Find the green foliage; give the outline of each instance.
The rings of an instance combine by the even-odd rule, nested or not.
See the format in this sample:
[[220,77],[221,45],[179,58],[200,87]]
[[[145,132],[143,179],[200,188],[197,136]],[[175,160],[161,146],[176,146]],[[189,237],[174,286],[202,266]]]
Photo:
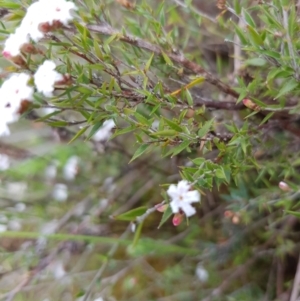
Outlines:
[[[94,279],[88,277],[71,291],[73,295],[97,298],[100,290],[108,300],[199,300],[279,300],[293,289],[292,282],[296,269],[299,235],[299,154],[300,38],[299,12],[294,1],[218,1],[219,10],[206,1],[105,1],[85,0],[75,2],[78,8],[73,22],[47,34],[41,41],[32,44],[35,51],[22,53],[23,64],[0,58],[1,84],[10,73],[25,72],[32,75],[44,60],[51,59],[57,64],[57,71],[69,79],[64,85],[56,84],[53,97],[45,97],[35,90],[33,103],[19,124],[12,125],[13,135],[0,143],[1,153],[17,158],[10,168],[0,172],[4,220],[22,220],[22,229],[3,232],[3,259],[15,247],[5,240],[10,238],[30,241],[29,251],[12,254],[3,267],[11,271],[22,262],[22,268],[31,275],[30,282],[64,250],[68,251],[77,270],[70,272],[82,279],[75,263],[78,251],[86,263],[80,273],[99,266],[99,253],[104,257]],[[198,213],[176,228],[172,224],[173,214],[165,183],[175,184],[186,179],[191,185],[190,189],[202,193],[202,203],[195,206]],[[4,42],[20,23],[31,1],[0,1],[1,30],[0,40]],[[72,179],[65,176],[65,167],[72,156],[80,158]],[[208,268],[209,276],[205,281],[194,277],[197,262]],[[65,200],[56,199],[54,191],[58,187],[68,189],[69,195]],[[50,233],[37,233],[47,224],[58,220],[58,227]],[[108,120],[114,123],[105,138],[98,136]],[[47,249],[37,252],[38,238],[47,238]],[[48,166],[55,166],[56,175],[50,179],[45,176]],[[99,282],[106,268],[113,275],[110,280]],[[22,288],[16,294],[23,300],[33,298],[34,292],[23,295]],[[27,205],[25,213],[14,209],[16,201]],[[162,215],[156,206],[164,202],[168,205]],[[18,195],[11,187],[21,191],[24,185],[26,193]],[[54,293],[59,301],[64,291]],[[66,242],[79,243],[73,249]],[[44,114],[38,110],[55,109]]]

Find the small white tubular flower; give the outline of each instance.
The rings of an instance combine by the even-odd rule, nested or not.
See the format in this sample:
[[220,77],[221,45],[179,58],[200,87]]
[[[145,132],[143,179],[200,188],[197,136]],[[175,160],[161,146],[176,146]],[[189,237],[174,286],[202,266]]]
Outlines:
[[21,102],[25,100],[31,101],[33,97],[33,91],[34,93],[33,87],[28,86],[28,82],[30,78],[29,74],[22,73],[18,74],[13,75],[3,83],[0,89],[1,100],[0,101],[0,107],[4,107],[8,108],[19,109]]
[[53,275],[55,279],[59,279],[63,278],[66,274],[66,273],[63,262],[60,260],[58,260],[53,262],[48,266],[48,268],[51,272],[52,270]]
[[173,213],[179,213],[180,211],[184,212],[187,217],[189,217],[195,214],[196,212],[195,208],[191,206],[191,203],[200,202],[200,194],[197,190],[190,191],[191,186],[186,180],[182,180],[176,185],[172,184],[167,191],[167,194],[170,196],[171,200],[170,205]]
[[106,120],[103,124],[101,128],[97,131],[93,137],[93,140],[96,141],[105,141],[110,138],[110,137],[112,134],[112,130],[115,126],[115,124],[113,120],[111,118],[110,120]]
[[65,202],[67,200],[68,196],[68,186],[64,184],[60,183],[56,183],[58,184],[55,184],[52,192],[52,195],[55,200],[59,202]]
[[39,66],[39,67],[34,75],[34,80],[38,91],[44,94],[44,96],[48,97],[52,97],[53,95],[54,87],[55,83],[63,80],[64,79],[63,75],[55,71],[56,66],[54,62],[49,60],[46,60],[43,64]]
[[8,231],[7,230],[7,226],[2,224],[0,224],[0,233]]
[[17,121],[20,115],[19,112],[21,105],[22,101],[31,101],[33,96],[33,88],[27,85],[30,78],[30,76],[24,73],[16,74],[13,75],[3,83],[0,89],[0,135],[9,135],[9,130],[6,124]]
[[207,281],[209,277],[209,275],[207,271],[202,265],[201,263],[197,263],[199,264],[197,265],[195,273],[200,282],[204,282],[203,283],[207,282]]
[[3,53],[2,51],[3,56],[7,58],[14,57],[20,54],[20,51],[23,45],[29,43],[29,36],[27,32],[25,31],[20,27],[21,28],[17,28],[16,32],[10,35],[5,42]]
[[64,176],[65,179],[70,181],[75,179],[76,175],[77,175],[78,171],[79,158],[77,156],[73,156],[69,158],[65,165],[63,170]]
[[[3,154],[0,154],[0,171],[3,171],[9,169],[10,165],[10,159],[7,155]],[[1,128],[0,131],[1,132]],[[1,136],[1,133],[0,134]]]
[[58,21],[65,25],[68,25],[66,24],[74,18],[71,14],[71,10],[77,10],[77,9],[76,5],[72,2],[63,0],[41,0],[39,2],[43,5],[44,9],[47,11],[46,20],[45,18],[43,22],[47,22],[51,25],[52,25],[54,21]]

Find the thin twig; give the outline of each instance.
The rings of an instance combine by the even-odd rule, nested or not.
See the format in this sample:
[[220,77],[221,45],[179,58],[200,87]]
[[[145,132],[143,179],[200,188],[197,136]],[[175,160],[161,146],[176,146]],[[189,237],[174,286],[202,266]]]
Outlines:
[[184,3],[179,0],[174,0],[175,3],[184,8],[189,9],[194,13],[205,19],[206,19],[214,23],[217,23],[216,18],[213,17],[203,12],[191,5],[188,6]]
[[289,31],[288,18],[289,18],[287,10],[284,6],[282,10],[283,12],[283,20],[284,26],[286,33],[287,42],[289,51],[289,55],[291,56],[296,78],[298,81],[299,77],[298,68],[295,55],[294,48],[291,37],[289,33]]
[[[110,258],[114,255],[118,248],[119,244],[117,243],[115,243],[112,247],[108,253],[107,257],[108,257],[101,266],[92,280],[87,289],[82,301],[88,301],[92,291],[94,287],[97,282],[102,276],[103,272],[104,272],[108,265],[108,259]],[[130,227],[131,229],[130,225],[121,236],[120,239],[123,239],[127,237],[130,232]]]
[[117,36],[119,40],[145,50],[153,53],[160,56],[168,56],[170,59],[196,74],[197,75],[203,75],[208,82],[213,85],[226,94],[233,96],[235,98],[239,98],[239,93],[234,90],[229,86],[221,81],[209,72],[199,65],[187,59],[181,54],[177,54],[163,51],[159,46],[153,44],[134,36],[130,35],[125,35],[106,24],[102,25],[85,25],[90,31],[101,34],[110,36],[115,35]]
[[300,254],[299,256],[298,263],[296,273],[294,280],[293,287],[290,299],[290,301],[296,301],[299,295],[300,278]]

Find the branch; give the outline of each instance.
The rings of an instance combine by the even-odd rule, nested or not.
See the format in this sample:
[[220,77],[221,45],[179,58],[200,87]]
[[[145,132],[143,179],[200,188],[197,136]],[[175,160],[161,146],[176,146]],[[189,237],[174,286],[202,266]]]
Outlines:
[[197,64],[185,58],[182,54],[178,54],[167,52],[165,52],[158,46],[150,43],[137,37],[129,35],[124,35],[120,32],[114,29],[107,24],[102,25],[85,25],[89,30],[93,32],[98,33],[109,36],[116,35],[120,41],[124,42],[153,53],[160,56],[166,55],[173,61],[190,70],[195,74],[200,75],[204,75],[207,81],[218,88],[223,92],[234,97],[234,98],[238,98],[240,94],[235,91],[229,86],[221,81],[209,72]]
[[293,285],[292,293],[291,294],[290,301],[296,301],[298,297],[299,293],[300,276],[300,257],[299,255],[298,266],[297,264],[297,269]]

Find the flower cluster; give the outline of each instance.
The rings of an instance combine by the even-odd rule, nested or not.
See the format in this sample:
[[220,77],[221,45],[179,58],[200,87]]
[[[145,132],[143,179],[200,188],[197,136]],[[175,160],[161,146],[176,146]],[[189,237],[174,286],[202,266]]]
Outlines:
[[24,73],[14,74],[8,79],[3,83],[0,89],[0,135],[9,135],[10,132],[7,124],[14,122],[18,120],[21,113],[22,113],[23,107],[25,105],[32,100],[34,90],[33,87],[29,86],[28,83],[30,76]]
[[73,2],[62,0],[39,0],[28,7],[27,12],[20,25],[13,34],[11,34],[5,43],[3,52],[2,53],[5,58],[14,58],[20,55],[21,51],[32,51],[33,47],[28,47],[30,44],[30,39],[36,42],[43,38],[45,34],[67,24],[73,17],[69,11],[77,9],[77,8]]
[[[182,180],[176,185],[172,184],[167,191],[167,193],[171,199],[170,205],[173,213],[174,213],[176,218],[179,219],[179,214],[183,214],[183,213],[188,217],[189,217],[195,214],[196,212],[195,208],[191,205],[191,203],[200,202],[200,193],[196,190],[189,190],[191,189],[191,185],[186,180]],[[176,225],[180,224],[176,221]]]
[[[19,119],[21,113],[23,113],[26,108],[28,103],[32,101],[33,97],[34,87],[27,85],[31,77],[25,73],[21,73],[19,74],[14,74],[3,83],[0,89],[0,136],[5,135],[9,135],[10,132],[7,124],[15,122]],[[54,62],[47,60],[39,67],[34,75],[34,80],[37,90],[48,97],[52,96],[54,89],[54,85],[57,83],[67,83],[69,79],[68,79],[67,75],[63,75],[54,70],[56,66]]]

